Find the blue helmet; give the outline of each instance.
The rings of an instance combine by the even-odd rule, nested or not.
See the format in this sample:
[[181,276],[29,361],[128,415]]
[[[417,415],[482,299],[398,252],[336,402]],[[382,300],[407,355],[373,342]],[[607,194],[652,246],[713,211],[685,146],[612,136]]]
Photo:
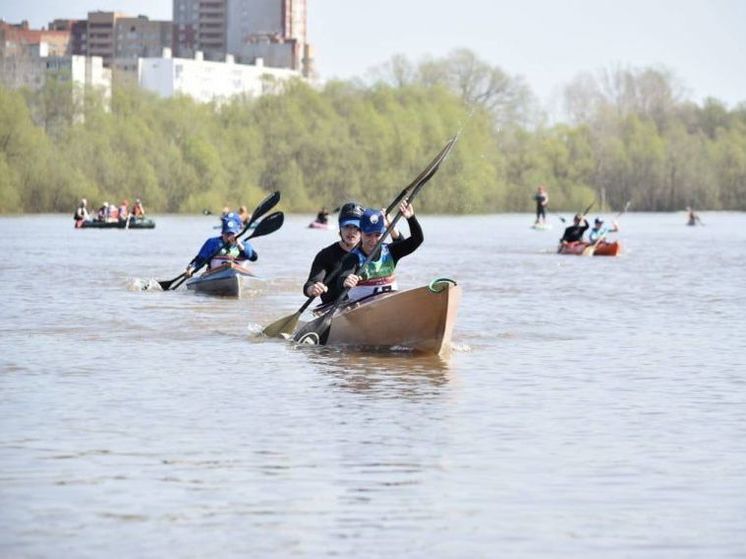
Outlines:
[[383,214],[380,210],[372,209],[369,208],[364,211],[360,220],[360,228],[362,232],[367,234],[376,233],[382,233],[386,230],[386,226]]
[[239,216],[233,212],[229,212],[222,220],[222,233],[224,234],[228,233],[236,235],[241,231],[242,227],[242,222]]

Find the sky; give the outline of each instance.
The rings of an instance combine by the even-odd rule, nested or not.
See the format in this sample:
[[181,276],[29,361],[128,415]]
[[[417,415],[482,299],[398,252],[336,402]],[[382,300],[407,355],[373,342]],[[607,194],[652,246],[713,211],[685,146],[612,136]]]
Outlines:
[[[469,48],[484,62],[499,67],[511,76],[521,76],[546,107],[557,104],[564,86],[580,73],[618,67],[667,67],[686,86],[690,99],[698,103],[713,96],[732,108],[739,102],[746,102],[746,0],[521,0],[313,0],[309,0],[309,42],[313,45],[317,71],[322,79],[364,77],[368,69],[386,63],[394,54],[403,54],[416,63],[425,56],[441,57],[458,48]],[[88,11],[111,10],[163,20],[172,20],[172,0],[0,0],[0,19],[14,23],[26,18],[33,28],[39,28],[56,18],[84,18]]]

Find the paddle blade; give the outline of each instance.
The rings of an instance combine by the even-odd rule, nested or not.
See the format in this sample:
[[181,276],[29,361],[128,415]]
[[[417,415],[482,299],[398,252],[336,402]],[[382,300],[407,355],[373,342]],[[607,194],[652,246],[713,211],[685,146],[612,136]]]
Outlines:
[[582,256],[593,256],[596,246],[595,244],[591,244],[583,249],[582,254]]
[[297,312],[292,315],[284,317],[268,325],[262,330],[262,334],[268,337],[283,337],[283,334],[289,335],[293,333],[297,325],[301,315],[301,312]]
[[281,195],[279,191],[275,191],[266,197],[256,208],[248,220],[247,225],[250,225],[263,215],[273,208],[280,201]]
[[185,276],[184,272],[178,276],[174,278],[171,280],[161,281],[157,281],[157,282],[163,291],[165,291],[169,290],[172,284]]
[[321,316],[305,324],[293,334],[293,340],[300,343],[319,344],[325,343],[332,322],[332,318],[336,310],[336,306]]
[[279,211],[271,214],[261,221],[247,238],[248,239],[263,236],[277,231],[284,224],[284,216],[283,212]]

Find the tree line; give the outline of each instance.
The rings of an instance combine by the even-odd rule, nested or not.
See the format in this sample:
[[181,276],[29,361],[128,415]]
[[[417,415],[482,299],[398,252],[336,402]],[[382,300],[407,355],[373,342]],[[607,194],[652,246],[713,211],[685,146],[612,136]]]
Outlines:
[[13,91],[0,87],[0,213],[71,212],[81,196],[96,204],[140,197],[150,212],[198,212],[258,202],[267,191],[282,190],[284,210],[309,212],[353,199],[369,205],[382,205],[411,180],[453,134],[460,132],[459,143],[418,201],[419,211],[441,213],[483,213],[532,210],[534,192],[539,184],[547,185],[552,210],[575,211],[596,198],[608,209],[618,209],[631,199],[634,211],[674,211],[690,205],[699,209],[746,210],[746,102],[731,110],[714,98],[696,105],[672,73],[663,68],[616,68],[579,76],[564,90],[565,122],[549,124],[524,81],[478,59],[470,50],[457,50],[443,58],[412,62],[400,56],[371,71],[366,79],[329,82],[319,89],[300,81],[275,84],[273,93],[258,98],[238,97],[222,103],[199,104],[186,97],[162,99],[136,88],[117,87],[108,105],[94,92],[72,91],[69,82],[49,80],[41,91]]

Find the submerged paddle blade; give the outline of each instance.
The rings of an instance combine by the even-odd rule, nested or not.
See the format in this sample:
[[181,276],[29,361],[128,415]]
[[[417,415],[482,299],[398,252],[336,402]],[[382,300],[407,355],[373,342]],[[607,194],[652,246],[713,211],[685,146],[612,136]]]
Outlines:
[[325,343],[332,321],[333,316],[336,310],[336,305],[323,315],[305,324],[293,334],[293,341],[300,343],[312,343],[321,344]]
[[292,315],[284,317],[268,325],[262,330],[262,334],[268,337],[284,337],[283,334],[289,335],[293,333],[297,325],[301,315],[301,312],[297,312]]
[[169,290],[172,285],[172,284],[185,276],[184,272],[178,276],[174,278],[171,280],[161,281],[157,281],[157,282],[163,291],[165,291]]

